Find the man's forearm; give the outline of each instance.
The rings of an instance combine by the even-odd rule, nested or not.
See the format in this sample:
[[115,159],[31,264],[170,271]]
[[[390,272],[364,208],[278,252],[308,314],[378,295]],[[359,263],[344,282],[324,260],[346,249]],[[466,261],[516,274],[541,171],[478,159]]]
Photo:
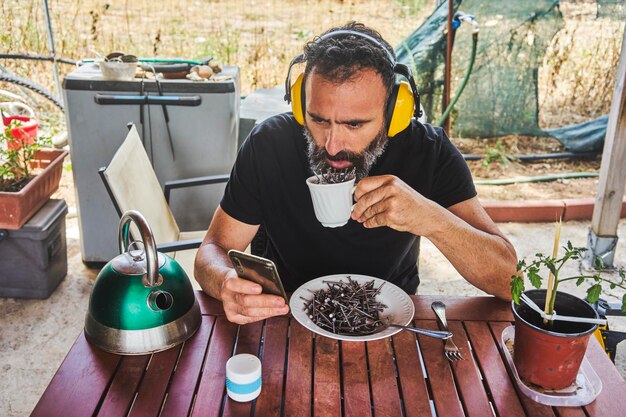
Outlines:
[[517,258],[513,246],[502,236],[477,229],[452,213],[445,210],[441,213],[443,217],[439,223],[440,227],[427,237],[444,255],[464,278],[477,287],[484,291],[506,300],[510,300],[510,278],[515,272]]
[[221,289],[227,273],[232,268],[231,263],[227,255],[227,251],[215,244],[209,243],[200,247],[196,256],[194,271],[195,277],[205,293],[217,299],[221,299]]

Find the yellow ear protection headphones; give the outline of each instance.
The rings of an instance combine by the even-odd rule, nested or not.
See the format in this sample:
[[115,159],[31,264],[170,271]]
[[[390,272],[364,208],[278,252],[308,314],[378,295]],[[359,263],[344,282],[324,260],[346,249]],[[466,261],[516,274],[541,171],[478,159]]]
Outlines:
[[[396,82],[393,88],[386,106],[387,133],[390,138],[408,127],[413,116],[417,118],[421,116],[420,100],[414,80],[410,70],[406,65],[397,63],[390,51],[375,38],[367,34],[349,30],[337,30],[321,36],[314,42],[318,43],[332,37],[344,35],[354,35],[368,40],[385,51],[394,73],[403,76],[408,82],[404,81]],[[305,107],[305,97],[303,81],[304,74],[300,74],[292,86],[291,81],[291,73],[294,65],[305,62],[307,58],[304,54],[300,54],[291,61],[285,83],[285,101],[291,104],[293,115],[299,124],[304,125]]]

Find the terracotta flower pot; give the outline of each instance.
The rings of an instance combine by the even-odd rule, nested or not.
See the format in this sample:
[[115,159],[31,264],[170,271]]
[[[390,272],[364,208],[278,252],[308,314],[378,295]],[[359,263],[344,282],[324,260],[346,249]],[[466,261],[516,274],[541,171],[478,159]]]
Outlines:
[[43,168],[24,188],[17,192],[0,192],[0,229],[8,229],[13,230],[21,228],[49,199],[54,192],[58,189],[62,173],[63,160],[67,156],[68,152],[64,150],[48,149],[41,149],[36,152],[35,157],[31,165],[32,168]]
[[[562,389],[572,384],[575,380],[586,350],[590,335],[596,330],[598,324],[579,323],[560,321],[544,324],[540,315],[521,301],[519,305],[512,304],[515,320],[514,364],[521,379],[546,389]],[[557,292],[555,307],[556,312],[560,315],[594,318],[598,318],[597,312],[584,300],[566,293]],[[531,290],[524,293],[539,306],[544,307],[546,290]]]

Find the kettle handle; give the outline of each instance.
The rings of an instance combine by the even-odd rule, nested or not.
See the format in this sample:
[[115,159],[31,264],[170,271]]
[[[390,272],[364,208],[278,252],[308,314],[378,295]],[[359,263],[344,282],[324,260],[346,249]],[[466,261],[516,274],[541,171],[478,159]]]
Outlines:
[[144,245],[144,249],[146,256],[147,277],[150,288],[156,286],[158,281],[158,262],[156,244],[150,227],[146,219],[139,211],[134,210],[130,210],[125,212],[120,220],[119,227],[119,249],[121,254],[128,252],[130,231],[130,223],[134,222],[138,229]]

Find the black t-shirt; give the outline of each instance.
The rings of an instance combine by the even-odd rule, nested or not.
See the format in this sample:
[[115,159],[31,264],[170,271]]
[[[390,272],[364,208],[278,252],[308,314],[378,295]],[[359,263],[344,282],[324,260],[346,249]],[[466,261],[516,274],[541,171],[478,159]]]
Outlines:
[[[419,237],[407,232],[399,232],[387,227],[368,229],[352,219],[344,226],[336,228],[325,228],[316,220],[310,195],[305,180],[312,175],[306,153],[307,145],[302,126],[297,123],[290,112],[269,118],[254,128],[240,149],[221,203],[222,209],[235,219],[251,225],[263,224],[269,240],[265,255],[276,263],[286,291],[292,291],[311,279],[332,274],[360,274],[373,276],[390,281],[410,293],[415,293],[419,280],[417,268]],[[370,176],[389,174],[395,175],[427,198],[447,207],[474,197],[476,193],[467,164],[442,129],[412,121],[408,128],[389,140],[388,146],[370,171]]]

